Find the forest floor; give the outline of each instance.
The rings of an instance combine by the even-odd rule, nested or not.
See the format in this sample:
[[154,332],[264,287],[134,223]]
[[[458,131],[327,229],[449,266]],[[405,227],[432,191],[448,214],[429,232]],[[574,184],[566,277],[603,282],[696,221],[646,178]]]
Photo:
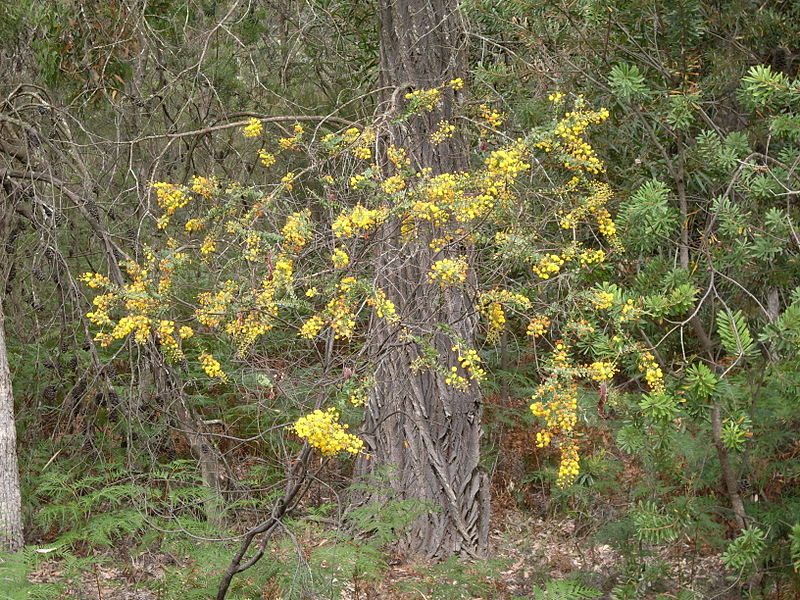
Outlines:
[[[592,543],[588,528],[570,518],[542,520],[517,510],[504,512],[502,524],[492,531],[492,558],[499,565],[490,577],[478,576],[480,590],[455,596],[452,588],[440,596],[430,594],[432,587],[423,588],[415,583],[431,577],[425,566],[411,563],[394,564],[388,567],[382,580],[357,589],[351,586],[345,589],[341,600],[398,600],[402,599],[437,600],[441,597],[477,600],[503,600],[533,597],[534,591],[550,580],[579,577],[581,582],[604,591],[619,583],[625,569],[624,558],[609,545]],[[64,598],[79,600],[162,600],[158,590],[171,568],[184,566],[189,570],[192,566],[188,560],[184,565],[177,557],[161,552],[141,552],[133,554],[120,547],[102,556],[93,568],[67,580],[63,561],[55,560],[42,562],[29,578],[32,583],[56,583],[66,585]],[[684,542],[677,541],[661,547],[651,560],[662,565],[660,579],[653,582],[651,589],[640,589],[638,597],[644,600],[681,589],[692,590],[701,598],[732,599],[730,583],[726,583],[719,553],[705,555]],[[277,600],[280,596],[265,590],[262,600]]]

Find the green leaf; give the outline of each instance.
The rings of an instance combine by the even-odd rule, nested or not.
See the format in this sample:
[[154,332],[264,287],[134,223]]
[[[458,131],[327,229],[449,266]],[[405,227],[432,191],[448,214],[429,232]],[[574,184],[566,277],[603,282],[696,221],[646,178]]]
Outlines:
[[647,97],[650,91],[646,84],[643,76],[636,65],[630,65],[622,63],[613,66],[609,78],[609,84],[616,94],[625,100],[640,99]]
[[755,357],[758,353],[758,349],[752,336],[744,316],[739,309],[734,314],[727,310],[720,310],[717,315],[717,331],[721,339],[724,348],[730,357],[736,359],[742,358],[747,359]]
[[632,512],[633,521],[636,527],[636,535],[642,541],[653,544],[662,544],[672,541],[677,538],[682,528],[682,523],[677,514],[668,514],[662,510],[652,501],[640,502]]
[[751,526],[742,531],[741,535],[731,542],[727,549],[722,556],[722,562],[729,569],[737,571],[741,571],[752,566],[761,555],[766,546],[766,534],[762,529]]
[[704,363],[695,363],[686,369],[687,377],[687,391],[700,400],[705,400],[712,396],[715,391],[718,381],[718,379]]
[[535,590],[533,597],[536,600],[581,600],[599,598],[602,594],[602,592],[594,588],[589,587],[573,580],[551,580],[546,584],[544,588]]

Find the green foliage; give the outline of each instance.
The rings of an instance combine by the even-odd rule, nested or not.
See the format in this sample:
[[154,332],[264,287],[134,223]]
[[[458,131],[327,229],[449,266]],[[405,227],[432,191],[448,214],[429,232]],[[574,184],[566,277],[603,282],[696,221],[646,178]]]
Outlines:
[[[769,561],[765,577],[778,579],[800,564],[800,529],[796,522],[800,468],[794,451],[800,411],[797,353],[800,346],[800,300],[795,233],[800,90],[789,69],[751,63],[795,36],[798,10],[783,2],[757,8],[746,2],[587,0],[562,5],[543,0],[470,0],[467,7],[479,33],[471,38],[475,77],[469,86],[478,98],[502,106],[514,137],[526,137],[548,117],[543,85],[611,107],[613,123],[597,133],[596,144],[609,168],[606,177],[621,200],[616,220],[625,250],[585,273],[562,272],[550,288],[535,282],[524,291],[553,322],[553,334],[530,345],[509,312],[509,363],[491,373],[486,395],[510,383],[512,401],[529,396],[540,380],[541,366],[585,280],[612,294],[616,304],[633,299],[649,319],[627,324],[655,355],[666,376],[666,391],[651,391],[633,362],[601,386],[586,380],[579,391],[583,477],[572,490],[552,493],[550,507],[600,519],[609,505],[618,513],[613,545],[625,555],[614,598],[652,597],[651,584],[667,577],[661,564],[645,567],[649,545],[665,544],[690,534],[717,548],[725,526],[719,510],[728,503],[720,484],[707,410],[711,400],[724,406],[722,437],[737,470],[752,486],[744,496],[748,514],[770,534],[745,533],[725,552],[730,568],[742,570]],[[119,139],[184,131],[219,122],[236,111],[297,109],[328,115],[327,104],[346,116],[371,113],[373,100],[344,103],[370,91],[378,58],[376,4],[316,0],[279,16],[269,6],[251,3],[218,28],[227,3],[147,2],[143,29],[114,41],[109,25],[128,24],[127,6],[90,7],[74,20],[77,3],[65,0],[52,3],[23,2],[0,9],[7,22],[3,40],[30,35],[40,78],[68,96],[97,84],[117,93],[123,112],[96,99],[99,124],[80,122],[89,140],[106,137],[109,125],[137,124]],[[153,414],[163,407],[134,389],[153,385],[135,348],[96,349],[101,361],[123,363],[114,384],[121,400],[99,408],[63,397],[95,355],[85,350],[74,353],[81,367],[41,369],[41,359],[58,351],[59,341],[14,342],[12,361],[22,440],[59,438],[58,428],[78,413],[86,420],[70,443],[114,459],[56,461],[40,469],[59,448],[49,448],[45,459],[27,461],[26,510],[37,534],[72,547],[112,547],[143,536],[140,549],[162,548],[188,561],[170,568],[162,588],[163,598],[209,597],[234,548],[155,532],[150,525],[212,538],[221,533],[204,519],[202,505],[210,499],[192,458],[174,458],[174,441],[163,433],[173,424]],[[257,516],[281,490],[285,475],[284,452],[298,447],[281,427],[321,399],[334,401],[354,428],[361,414],[348,403],[357,377],[334,384],[339,362],[322,372],[323,343],[301,348],[289,327],[223,367],[242,370],[237,385],[190,384],[186,398],[205,421],[221,421],[231,464],[245,465],[230,510]],[[253,571],[233,592],[254,597],[277,579],[288,596],[334,597],[350,581],[374,582],[385,570],[384,549],[424,507],[409,503],[363,506],[348,515],[345,532],[331,527],[312,510],[287,524],[292,535],[275,540],[276,561]],[[100,214],[119,208],[126,216],[109,223],[115,239],[135,238],[119,225],[131,214],[148,219],[149,206],[129,204],[130,190],[139,189],[138,152],[158,154],[163,173],[217,172],[235,177],[252,169],[234,138],[218,139],[224,129],[183,146],[131,145],[130,164],[92,163],[92,155],[111,156],[82,139],[69,147],[84,148],[90,171],[116,172],[112,183],[98,186],[109,199]],[[501,258],[488,260],[489,271],[504,271],[503,284],[523,281],[538,244],[525,230],[544,236],[562,205],[544,196],[538,174],[526,192],[534,216],[521,218]],[[341,194],[348,201],[357,195],[344,184],[277,199],[259,240],[279,244],[273,225],[287,206],[311,207],[320,227],[326,227]],[[455,562],[425,574],[416,591],[431,597],[484,596],[486,575]],[[575,341],[581,362],[615,359],[630,349],[615,340],[617,324],[591,313],[585,317],[595,331]],[[512,452],[499,442],[508,428],[532,424],[511,401],[484,424],[496,448],[483,458],[488,470]],[[82,270],[98,262],[84,231],[71,226],[68,239],[56,230],[35,229],[28,236],[68,244]],[[159,76],[133,81],[128,65],[135,56],[157,57]],[[779,314],[756,335],[758,303],[776,297]],[[544,491],[555,476],[532,468],[520,474],[516,494],[534,479]],[[308,316],[312,302],[288,293],[280,302],[293,315]],[[7,323],[13,337],[25,333],[31,320],[16,306]],[[550,582],[536,597],[571,597],[570,582]],[[265,186],[229,196],[230,204],[251,204],[264,196]],[[549,450],[525,448],[524,467],[550,461]],[[121,446],[133,433],[148,441],[149,456]],[[211,290],[216,273],[191,273],[190,285]],[[712,336],[712,349],[702,347],[686,316]],[[314,256],[313,281],[327,277],[321,258]],[[608,392],[605,419],[596,417],[599,394]],[[224,341],[209,340],[209,350],[229,353]],[[202,372],[177,366],[182,378],[196,379]],[[42,398],[43,382],[58,389],[56,397]],[[679,268],[678,247],[688,250],[689,264]],[[78,323],[70,332],[82,345],[84,324]],[[72,124],[77,114],[53,101]],[[314,156],[309,169],[318,170],[326,159]],[[681,189],[688,204],[683,215],[677,199]],[[630,477],[642,478],[641,485],[629,493]],[[156,44],[139,52],[137,40],[148,40]],[[218,98],[201,107],[194,98]],[[740,78],[738,104],[731,89]],[[204,40],[200,59],[193,40]],[[486,157],[477,149],[473,157],[477,165]],[[360,338],[349,347],[357,357]],[[347,478],[347,464],[335,475]],[[182,74],[202,83],[195,88]]]
[[679,409],[678,403],[674,396],[664,391],[658,391],[644,395],[639,403],[642,412],[646,418],[654,422],[667,422],[672,420],[677,416]]
[[793,568],[796,573],[800,574],[800,523],[795,523],[789,535],[790,543],[790,556]]
[[753,567],[758,560],[765,549],[766,545],[766,533],[760,528],[754,526],[750,526],[742,531],[740,535],[734,540],[730,544],[722,556],[722,562],[729,569],[737,571],[743,571]]
[[696,362],[690,365],[686,370],[687,392],[696,398],[702,401],[706,400],[714,395],[718,381],[717,377],[708,367],[705,363]]
[[800,101],[800,82],[791,82],[783,72],[774,72],[768,65],[754,65],[742,79],[740,94],[743,99],[751,109],[762,108],[774,110],[787,106],[797,106],[797,102]]
[[618,221],[624,232],[624,241],[627,247],[642,252],[653,251],[670,239],[676,228],[678,216],[669,203],[670,190],[666,184],[656,180],[643,183],[629,200],[622,203],[619,210]]
[[404,598],[409,598],[423,600],[427,598],[435,598],[443,600],[467,600],[479,597],[488,597],[492,588],[491,579],[497,578],[501,569],[507,565],[506,561],[498,560],[486,560],[471,564],[464,562],[457,557],[451,557],[437,564],[421,567],[418,576],[411,580],[398,582],[396,586],[401,592]]
[[732,313],[728,310],[718,311],[717,318],[717,331],[721,339],[723,346],[731,358],[745,360],[754,358],[759,352],[755,342],[750,332],[749,327],[742,312],[738,310]]
[[747,415],[742,415],[735,419],[726,419],[722,426],[722,441],[729,450],[742,451],[747,441],[752,435],[752,425],[750,419]]
[[670,512],[660,507],[653,501],[638,502],[632,513],[633,522],[636,528],[636,534],[639,539],[649,544],[663,544],[676,539],[683,529],[684,523],[680,515],[674,512]]
[[597,598],[603,595],[601,591],[571,579],[563,580],[551,580],[542,588],[538,588],[533,591],[533,600],[584,600]]
[[609,84],[614,92],[622,98],[626,100],[641,100],[647,97],[650,91],[645,82],[644,76],[641,73],[637,65],[633,64],[620,63],[612,67],[609,77]]
[[64,585],[60,583],[30,583],[29,578],[30,574],[42,563],[46,560],[61,559],[60,569],[65,579],[77,576],[83,571],[95,565],[99,560],[93,557],[81,558],[70,554],[57,547],[50,547],[42,548],[34,546],[27,546],[17,553],[0,553],[0,599],[5,600],[52,600],[52,598],[63,597],[64,591]]
[[790,305],[774,320],[766,325],[759,336],[759,341],[771,344],[774,351],[778,352],[786,356],[794,356],[800,348],[800,300],[794,299]]

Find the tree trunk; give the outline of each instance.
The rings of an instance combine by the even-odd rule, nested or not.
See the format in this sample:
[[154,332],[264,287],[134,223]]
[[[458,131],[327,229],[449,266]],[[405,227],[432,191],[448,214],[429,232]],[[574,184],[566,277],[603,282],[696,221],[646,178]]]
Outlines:
[[[480,390],[474,382],[464,391],[445,384],[444,376],[432,369],[411,370],[412,363],[422,356],[428,343],[445,369],[460,368],[453,347],[459,342],[472,349],[477,326],[474,299],[460,286],[441,287],[426,282],[431,263],[442,258],[471,252],[464,244],[437,252],[428,246],[430,231],[411,241],[401,239],[397,221],[383,225],[378,243],[376,283],[394,303],[409,336],[398,337],[397,328],[375,318],[369,335],[378,362],[375,374],[376,384],[366,407],[364,434],[368,457],[359,462],[361,474],[374,474],[389,469],[388,490],[376,496],[398,500],[416,498],[435,507],[418,518],[398,546],[401,553],[441,559],[455,554],[478,555],[485,553],[488,537],[489,501],[487,478],[478,468],[482,412]],[[454,0],[384,0],[381,4],[381,72],[384,104],[390,121],[382,141],[406,149],[414,169],[430,168],[433,175],[466,169],[468,152],[459,134],[435,146],[430,137],[442,120],[452,120],[458,93],[445,86],[440,103],[430,112],[412,116],[404,122],[391,122],[406,92],[437,87],[465,74],[465,24]]]
[[16,437],[12,385],[7,356],[4,327],[4,316],[1,296],[0,299],[0,550],[18,551],[24,544],[23,533],[20,491],[16,447]]

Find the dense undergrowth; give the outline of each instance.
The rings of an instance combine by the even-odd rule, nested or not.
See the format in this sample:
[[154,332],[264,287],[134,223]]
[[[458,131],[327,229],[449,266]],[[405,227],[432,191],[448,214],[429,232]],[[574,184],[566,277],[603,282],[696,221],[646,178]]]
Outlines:
[[[451,559],[428,565],[393,551],[393,544],[428,505],[410,500],[359,504],[355,498],[379,497],[387,478],[353,484],[354,457],[312,455],[301,502],[280,519],[259,563],[233,578],[229,599],[391,598],[785,600],[800,595],[800,273],[797,200],[800,181],[800,60],[794,39],[800,14],[790,3],[648,2],[471,2],[464,3],[477,33],[471,47],[470,100],[462,116],[476,174],[513,155],[520,170],[502,229],[483,215],[473,221],[482,324],[472,365],[480,364],[483,403],[481,467],[490,476],[493,510],[489,560]],[[72,223],[76,202],[16,226],[3,242],[17,272],[8,274],[4,304],[16,404],[27,543],[25,551],[0,558],[0,598],[103,597],[171,600],[213,597],[244,532],[271,515],[301,461],[304,445],[291,424],[324,405],[334,409],[352,433],[359,428],[371,377],[358,363],[367,341],[361,334],[316,336],[342,314],[326,309],[321,294],[337,290],[349,261],[370,259],[365,229],[338,248],[333,222],[352,227],[352,207],[398,197],[400,180],[378,176],[364,160],[368,127],[331,126],[328,139],[290,120],[271,133],[274,148],[258,148],[265,125],[249,111],[272,92],[249,93],[234,53],[265,36],[262,10],[243,15],[204,72],[227,103],[251,119],[246,139],[239,124],[218,148],[197,143],[166,159],[163,170],[190,194],[195,171],[254,183],[208,198],[196,192],[197,209],[248,215],[265,190],[278,194],[255,243],[246,229],[216,264],[198,262],[182,272],[166,333],[139,345],[113,327],[109,338],[84,316],[95,309],[79,275],[114,271],[85,224]],[[311,2],[305,51],[280,76],[261,72],[273,88],[305,98],[323,114],[345,103],[347,120],[369,124],[371,105],[357,94],[375,84],[369,67],[347,74],[340,64],[375,65],[374,14],[365,6]],[[153,362],[179,327],[193,321],[195,291],[214,290],[223,273],[257,282],[256,260],[231,255],[245,247],[271,269],[290,254],[284,217],[306,213],[319,244],[296,269],[301,286],[282,288],[279,324],[250,348],[202,323],[171,364]],[[43,8],[30,16],[45,34],[37,45],[42,74],[105,137],[128,78],[125,44],[108,45],[92,22],[73,33],[114,49],[109,89],[88,96],[74,63],[53,60],[65,48],[58,15]],[[146,264],[148,247],[171,257],[186,249],[166,240],[148,184],[130,183],[127,156],[103,184],[115,193],[94,206],[118,242]],[[190,406],[219,459],[223,493],[211,492],[176,406]],[[147,21],[182,74],[183,33],[169,24],[166,1]],[[466,261],[451,260],[429,276],[430,284],[463,284]],[[360,327],[380,299],[368,276],[357,284]],[[155,136],[208,124],[177,109]],[[165,215],[185,222],[186,248],[203,251],[188,212]],[[199,27],[214,20],[216,4],[180,14]],[[330,69],[330,90],[310,90],[311,66]],[[592,115],[591,146],[582,147],[585,124],[563,132],[574,115]],[[557,392],[576,402],[561,423],[552,418]],[[581,186],[572,183],[577,157],[596,159]],[[412,96],[400,119],[409,119],[436,94]],[[142,123],[153,117],[154,90],[138,99]],[[314,172],[332,147],[335,178]],[[240,306],[225,317],[239,335],[246,310]],[[25,113],[11,94],[2,111]],[[466,366],[453,384],[474,385]],[[401,216],[410,204],[401,198],[390,208]],[[275,109],[291,114],[297,103],[288,100]],[[84,147],[53,135],[65,148]],[[580,451],[565,459],[567,441]],[[464,85],[437,81],[442,91]],[[83,100],[100,115],[87,118]]]

